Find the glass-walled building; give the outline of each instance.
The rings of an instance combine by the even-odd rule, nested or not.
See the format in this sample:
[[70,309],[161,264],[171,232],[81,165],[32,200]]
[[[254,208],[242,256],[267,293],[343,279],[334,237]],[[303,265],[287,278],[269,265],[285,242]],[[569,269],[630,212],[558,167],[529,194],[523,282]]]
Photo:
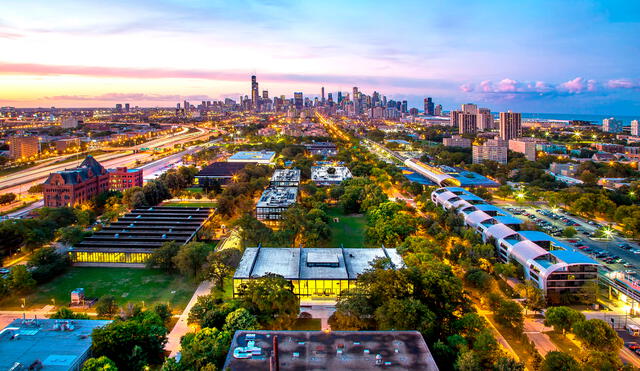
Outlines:
[[388,258],[395,267],[401,267],[405,264],[395,249],[379,248],[270,248],[256,247],[246,249],[237,270],[234,275],[233,289],[234,297],[239,291],[242,284],[252,279],[261,277],[269,273],[278,274],[291,281],[294,287],[294,293],[302,299],[324,299],[335,300],[340,293],[344,290],[355,287],[358,276],[370,267],[372,261],[379,258]]

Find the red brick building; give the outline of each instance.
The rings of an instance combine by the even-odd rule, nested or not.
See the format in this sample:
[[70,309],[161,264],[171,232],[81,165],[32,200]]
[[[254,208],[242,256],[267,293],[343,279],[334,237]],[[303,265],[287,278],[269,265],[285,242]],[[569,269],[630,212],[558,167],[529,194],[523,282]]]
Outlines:
[[107,170],[96,160],[91,156],[87,156],[83,162],[76,169],[70,169],[50,174],[43,187],[44,203],[45,207],[56,207],[73,206],[89,200],[101,192],[109,190],[122,190],[133,187],[143,185],[143,177],[141,169],[133,169],[129,170],[125,167],[115,169]]

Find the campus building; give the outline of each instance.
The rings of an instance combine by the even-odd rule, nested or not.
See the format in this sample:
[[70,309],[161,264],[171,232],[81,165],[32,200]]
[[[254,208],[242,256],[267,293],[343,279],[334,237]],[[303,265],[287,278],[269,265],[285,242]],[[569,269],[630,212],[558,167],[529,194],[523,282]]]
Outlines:
[[271,370],[289,371],[300,370],[353,370],[370,371],[383,369],[388,370],[408,370],[437,371],[438,368],[422,335],[417,331],[284,331],[262,330],[254,331],[238,330],[234,336],[223,369],[238,371]]
[[236,153],[227,159],[228,162],[252,162],[262,164],[272,164],[275,158],[276,153],[272,151],[241,151]]
[[233,278],[233,287],[234,297],[238,292],[241,285],[249,280],[261,277],[268,273],[278,274],[291,281],[294,287],[294,293],[302,299],[326,299],[335,300],[340,293],[344,290],[355,287],[358,276],[370,267],[370,263],[376,259],[383,258],[389,258],[394,267],[399,268],[405,264],[395,249],[382,248],[275,248],[255,247],[246,249]]
[[431,200],[438,206],[446,210],[453,209],[463,218],[465,225],[473,229],[480,234],[485,242],[490,242],[496,246],[498,258],[504,262],[514,262],[522,267],[525,279],[530,280],[545,293],[546,298],[552,303],[560,303],[564,297],[585,295],[585,288],[593,287],[597,284],[599,263],[587,256],[572,250],[569,246],[542,232],[520,230],[522,222],[507,212],[487,202],[462,188],[454,187],[436,189],[431,195]]
[[0,332],[0,370],[46,370],[57,371],[80,370],[83,364],[91,355],[92,340],[91,335],[94,329],[105,326],[113,321],[107,320],[65,320],[43,319],[24,319],[20,318],[13,321]]
[[485,161],[494,161],[503,164],[507,164],[508,148],[508,144],[506,141],[498,139],[491,139],[480,145],[472,145],[472,162],[475,164],[481,163]]
[[89,266],[98,264],[103,267],[107,263],[113,266],[142,266],[153,252],[167,242],[174,241],[180,244],[185,244],[195,239],[197,233],[208,220],[212,217],[214,209],[208,208],[182,207],[159,207],[140,208],[134,210],[108,226],[96,232],[71,248],[68,253],[73,264]]
[[297,202],[298,187],[268,187],[262,194],[256,205],[256,218],[264,223],[268,225],[276,225],[282,218],[282,213]]
[[353,177],[350,171],[347,167],[341,166],[326,166],[315,166],[311,168],[311,180],[317,184],[322,186],[327,185],[340,184],[345,180],[349,179]]
[[214,162],[200,170],[195,176],[194,184],[205,187],[214,182],[218,182],[221,186],[232,182],[239,172],[253,162]]
[[300,183],[301,175],[300,169],[276,169],[273,174],[271,178],[270,185],[272,187],[298,187]]
[[117,190],[121,191],[130,188],[143,185],[143,171],[140,169],[129,169],[122,167],[107,170],[94,158],[90,154],[79,166],[73,169],[68,169],[50,174],[43,186],[44,204],[47,207],[58,207],[73,206],[90,200],[97,195],[102,192],[110,190]]
[[325,157],[329,157],[336,156],[338,152],[337,147],[334,143],[328,142],[314,142],[310,143],[304,144],[305,149],[310,155],[314,156],[316,155]]

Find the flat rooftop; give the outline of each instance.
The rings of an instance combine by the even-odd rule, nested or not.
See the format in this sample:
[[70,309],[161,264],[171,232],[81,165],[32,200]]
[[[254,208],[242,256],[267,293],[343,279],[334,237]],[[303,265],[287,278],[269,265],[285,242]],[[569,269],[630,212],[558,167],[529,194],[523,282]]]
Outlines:
[[243,169],[252,162],[215,162],[203,168],[195,177],[231,177],[238,172]]
[[209,208],[183,207],[166,207],[158,206],[154,207],[136,209],[122,217],[117,221],[88,237],[73,247],[70,251],[91,251],[97,249],[152,249],[160,247],[164,242],[175,241],[182,244],[189,242],[194,235],[209,218],[213,210]]
[[438,368],[421,334],[416,331],[334,331],[326,333],[321,331],[241,331],[235,333],[223,369],[238,371],[268,370],[271,356],[273,352],[273,337],[277,335],[279,366],[281,371],[304,370],[395,370],[437,371]]
[[105,326],[112,321],[106,320],[77,320],[69,321],[46,319],[30,320],[16,319],[4,329],[0,336],[0,369],[9,370],[17,363],[21,364],[23,369],[27,369],[37,361],[41,362],[45,370],[62,371],[78,369],[80,365],[88,356],[92,341],[90,336],[94,328]]
[[271,182],[295,182],[300,183],[301,173],[300,169],[276,169],[272,175]]
[[240,151],[229,157],[227,161],[232,162],[258,162],[263,163],[272,162],[275,157],[275,152],[271,151]]
[[389,258],[396,267],[402,267],[404,264],[402,259],[395,249],[381,248],[280,248],[255,247],[246,249],[234,275],[234,279],[241,279],[261,277],[268,273],[278,274],[287,279],[294,280],[300,279],[305,280],[311,279],[342,280],[355,279],[367,269],[372,261],[378,258]]
[[270,187],[265,189],[261,196],[256,205],[257,208],[282,207],[288,207],[292,205],[296,202],[297,197],[298,189],[297,187]]
[[311,179],[315,182],[321,183],[326,182],[334,183],[343,181],[347,179],[352,178],[352,174],[348,168],[343,166],[336,166],[324,165],[322,166],[315,166],[311,168]]

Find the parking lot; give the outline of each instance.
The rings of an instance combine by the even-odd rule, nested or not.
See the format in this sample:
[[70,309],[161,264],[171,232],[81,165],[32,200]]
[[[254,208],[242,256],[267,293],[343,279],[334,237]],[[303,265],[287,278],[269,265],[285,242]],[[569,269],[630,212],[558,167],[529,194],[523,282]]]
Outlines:
[[[535,223],[540,229],[557,238],[561,238],[571,248],[589,256],[596,260],[612,271],[624,272],[630,276],[640,280],[640,246],[634,242],[620,236],[617,232],[613,232],[610,238],[600,238],[597,231],[606,227],[596,222],[587,220],[562,210],[542,207],[535,207],[515,205],[500,205],[517,217]],[[573,227],[577,233],[575,237],[569,238],[562,238],[562,231],[568,227]]]

